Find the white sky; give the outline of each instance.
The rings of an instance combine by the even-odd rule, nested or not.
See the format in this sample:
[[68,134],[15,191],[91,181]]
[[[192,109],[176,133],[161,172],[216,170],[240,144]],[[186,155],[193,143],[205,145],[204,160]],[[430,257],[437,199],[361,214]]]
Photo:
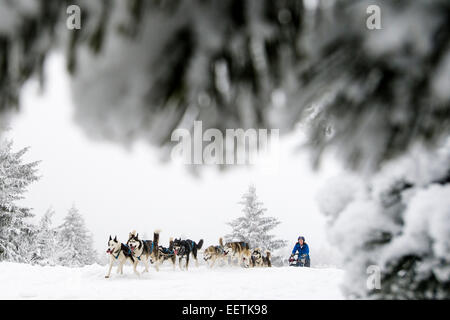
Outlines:
[[70,96],[70,80],[65,72],[63,57],[53,54],[46,65],[46,90],[41,94],[36,80],[27,83],[22,91],[21,112],[12,120],[7,137],[13,138],[15,150],[30,145],[30,150],[26,157],[28,161],[42,160],[39,166],[40,181],[31,186],[26,198],[22,203],[33,208],[38,219],[50,206],[56,210],[55,225],[60,223],[70,207],[75,204],[84,216],[88,227],[94,234],[95,247],[101,252],[106,249],[106,242],[109,235],[118,235],[119,240],[125,241],[129,232],[134,229],[151,237],[153,230],[160,227],[162,243],[166,245],[170,236],[184,236],[197,241],[204,237],[206,245],[217,244],[218,238],[231,230],[225,223],[241,214],[241,206],[238,202],[250,183],[255,184],[258,196],[268,210],[267,214],[279,218],[282,224],[273,232],[279,237],[294,243],[300,234],[305,236],[311,248],[311,252],[325,244],[325,218],[319,214],[315,201],[315,193],[325,179],[336,174],[339,169],[332,162],[318,174],[311,171],[307,161],[307,155],[292,152],[292,138],[281,140],[278,173],[270,173],[254,168],[238,168],[223,172],[209,169],[205,170],[200,178],[193,177],[184,166],[172,163],[164,164],[158,160],[157,151],[146,145],[137,143],[130,151],[121,146],[109,143],[100,143],[89,140],[72,120],[73,105]]

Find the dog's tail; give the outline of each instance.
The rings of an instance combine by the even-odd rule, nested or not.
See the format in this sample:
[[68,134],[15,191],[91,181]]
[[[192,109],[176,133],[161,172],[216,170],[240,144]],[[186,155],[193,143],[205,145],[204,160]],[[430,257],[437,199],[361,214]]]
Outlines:
[[270,251],[266,251],[266,255],[268,259],[269,258],[271,257],[271,252]]
[[169,250],[172,250],[173,248],[173,237],[170,237],[169,242]]
[[157,260],[159,257],[159,249],[158,251],[159,245],[159,238],[160,230],[156,230],[154,231],[153,240],[153,248],[157,249],[156,250],[155,253]]
[[221,247],[224,247],[223,240],[222,236],[220,239],[219,237],[219,243]]
[[266,251],[266,255],[268,264],[268,267],[272,267],[271,260],[271,253],[270,251]]
[[203,240],[202,238],[197,245],[196,244],[197,249],[201,249],[204,241]]

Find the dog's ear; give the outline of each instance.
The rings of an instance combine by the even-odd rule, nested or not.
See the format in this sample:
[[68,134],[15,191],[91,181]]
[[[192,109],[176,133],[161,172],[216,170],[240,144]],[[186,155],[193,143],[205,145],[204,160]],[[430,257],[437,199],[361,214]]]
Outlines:
[[109,241],[113,240],[112,239],[111,234],[109,237]]
[[115,236],[114,241],[117,242],[117,236]]
[[135,238],[138,239],[139,238],[139,234],[137,233]]

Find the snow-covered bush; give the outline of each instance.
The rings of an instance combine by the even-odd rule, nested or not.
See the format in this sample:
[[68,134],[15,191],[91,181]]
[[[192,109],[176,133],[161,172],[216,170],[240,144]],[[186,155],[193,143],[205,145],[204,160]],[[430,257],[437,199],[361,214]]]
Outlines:
[[96,262],[96,253],[93,247],[93,242],[92,235],[86,227],[83,217],[74,205],[68,212],[62,225],[58,227],[57,248],[57,263],[64,266],[79,267],[92,264]]
[[356,198],[359,191],[360,193],[363,186],[361,180],[355,176],[346,175],[342,175],[337,177],[331,178],[320,188],[316,196],[318,206],[321,212],[327,216],[334,217],[340,213],[344,208]]
[[248,243],[252,249],[258,247],[264,250],[268,250],[272,252],[285,246],[287,241],[275,239],[274,235],[270,234],[271,230],[281,223],[279,220],[273,217],[268,217],[264,215],[267,209],[263,207],[263,203],[257,200],[256,189],[254,186],[250,186],[248,191],[242,197],[242,201],[240,202],[244,207],[242,210],[244,215],[228,223],[232,228],[232,232],[224,237],[226,241],[243,241]]
[[[350,297],[393,298],[450,298],[450,142],[443,147],[429,155],[421,149],[414,150],[410,154],[386,164],[357,194],[353,189],[345,189],[345,183],[341,186],[351,194],[343,196],[341,192],[327,194],[331,199],[334,195],[338,198],[329,203],[339,203],[334,210],[321,210],[330,216],[330,239],[338,248],[347,272],[344,287],[346,294]],[[368,269],[372,264],[381,268],[381,288],[367,287]],[[346,199],[346,206],[338,199]],[[317,199],[325,199],[321,195]],[[321,208],[328,208],[322,204]]]
[[4,260],[18,262],[28,262],[30,258],[31,249],[33,242],[34,228],[26,219],[33,216],[30,209],[17,205],[17,201],[23,199],[28,186],[32,183],[38,180],[37,171],[37,162],[25,163],[22,157],[27,152],[26,148],[16,152],[12,151],[12,141],[0,141],[0,261]]

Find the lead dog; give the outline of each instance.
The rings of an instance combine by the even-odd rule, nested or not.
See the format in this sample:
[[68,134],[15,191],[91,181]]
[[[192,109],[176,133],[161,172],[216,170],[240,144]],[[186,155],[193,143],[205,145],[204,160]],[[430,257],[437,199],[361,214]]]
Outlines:
[[225,248],[224,249],[224,253],[226,256],[230,256],[231,261],[235,259],[237,260],[237,265],[239,265],[243,263],[245,267],[249,267],[251,262],[251,252],[249,246],[249,244],[245,242],[227,242],[224,246],[221,238],[220,240],[220,245]]
[[104,278],[110,278],[112,268],[115,262],[119,262],[118,263],[117,273],[123,274],[123,265],[128,261],[134,265],[135,261],[132,255],[130,248],[117,240],[117,235],[113,240],[110,235],[108,243],[108,248],[106,252],[110,255],[110,261],[109,268],[107,274]]
[[262,250],[259,248],[255,248],[257,249],[254,249],[251,256],[252,266],[255,267],[271,267],[270,252],[268,251],[266,251],[266,255],[265,257],[262,253]]
[[159,255],[158,245],[159,239],[159,235],[160,231],[156,230],[154,233],[153,240],[140,240],[137,232],[133,231],[129,234],[129,238],[126,245],[130,248],[132,255],[135,260],[134,268],[136,273],[136,267],[139,262],[143,262],[145,267],[144,272],[149,272],[148,265],[149,260],[155,261],[155,270],[159,271],[158,261]]
[[212,268],[217,260],[221,260],[227,262],[227,257],[224,250],[222,238],[220,238],[219,241],[220,245],[216,246],[210,246],[204,250],[203,256],[209,267]]
[[187,271],[188,268],[190,255],[192,254],[196,262],[196,266],[198,266],[198,261],[197,256],[198,250],[202,248],[203,243],[203,239],[200,240],[198,244],[195,241],[187,239],[188,240],[181,240],[181,238],[179,239],[175,239],[173,243],[174,251],[177,256],[179,256],[179,263],[180,269],[182,269],[182,265],[181,263],[183,258],[187,259],[186,260],[185,267]]

